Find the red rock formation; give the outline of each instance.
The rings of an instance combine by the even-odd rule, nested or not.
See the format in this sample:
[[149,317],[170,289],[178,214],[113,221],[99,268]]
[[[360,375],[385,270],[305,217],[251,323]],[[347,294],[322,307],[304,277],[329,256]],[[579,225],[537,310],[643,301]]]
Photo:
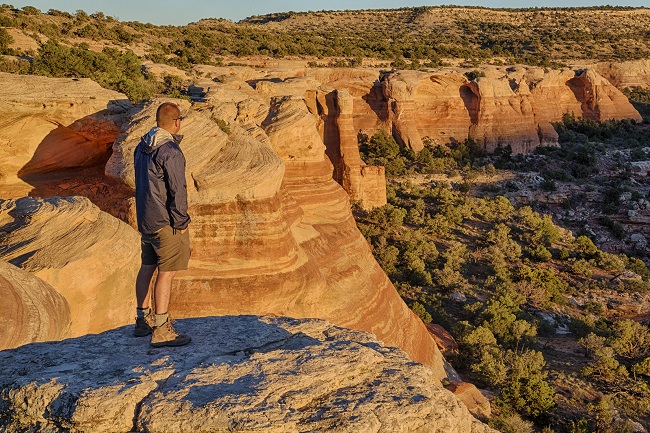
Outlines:
[[591,70],[586,70],[582,71],[576,71],[576,76],[566,83],[574,93],[577,99],[581,104],[582,112],[582,116],[589,119],[599,121],[628,118],[643,121],[640,115],[629,102],[625,96],[605,79]]
[[0,334],[0,350],[17,347],[24,344],[39,341],[59,340],[68,336],[70,324],[70,310],[67,301],[49,285],[39,278],[4,261],[0,261],[0,298],[2,302],[0,309],[0,320],[3,330]]
[[343,163],[342,185],[352,199],[360,202],[363,208],[370,209],[387,204],[386,193],[385,168],[381,166],[368,166],[360,158],[357,134],[355,133],[353,116],[354,102],[350,94],[344,90],[336,91],[337,111],[336,122],[339,134],[339,140]]
[[[420,320],[409,310],[372,256],[368,244],[356,227],[346,194],[332,178],[332,165],[324,156],[325,147],[318,133],[317,120],[308,110],[303,99],[294,96],[274,98],[262,132],[256,125],[231,123],[231,134],[226,136],[217,125],[201,113],[189,112],[183,147],[187,158],[192,222],[190,229],[194,249],[189,271],[179,273],[172,293],[171,314],[182,317],[228,314],[273,314],[297,317],[323,317],[340,325],[373,332],[387,344],[401,347],[417,360],[434,366],[439,378],[445,377],[440,353]],[[106,171],[130,185],[131,159],[119,155],[129,155],[133,146],[151,123],[159,100],[137,113],[116,146],[120,148]]]
[[418,152],[426,142],[441,144],[455,143],[470,137],[481,144],[489,152],[500,146],[511,146],[513,153],[525,153],[533,151],[538,145],[557,145],[557,136],[550,122],[561,121],[563,114],[570,113],[595,120],[624,119],[628,118],[640,120],[640,116],[627,100],[624,95],[604,79],[592,71],[546,71],[539,68],[525,67],[481,68],[482,75],[469,83],[460,70],[447,70],[434,73],[400,71],[388,75],[384,81],[384,93],[389,105],[393,135],[402,144]]
[[539,128],[535,118],[528,88],[519,84],[509,77],[490,70],[486,76],[478,78],[466,86],[472,93],[470,106],[470,114],[475,109],[477,114],[469,130],[469,136],[490,153],[498,147],[510,146],[514,153],[529,153],[540,145]]
[[484,420],[490,418],[491,414],[491,407],[488,399],[473,384],[464,382],[459,382],[457,383],[453,383],[445,386],[445,388],[449,390],[462,401],[471,413],[478,418]]
[[426,324],[427,329],[432,337],[436,343],[438,347],[445,357],[450,357],[450,356],[458,354],[458,344],[450,333],[440,325],[434,323]]

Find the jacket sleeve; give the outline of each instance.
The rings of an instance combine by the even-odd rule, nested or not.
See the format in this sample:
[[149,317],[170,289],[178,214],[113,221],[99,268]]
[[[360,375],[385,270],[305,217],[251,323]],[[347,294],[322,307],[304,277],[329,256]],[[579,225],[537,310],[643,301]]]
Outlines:
[[169,214],[171,226],[175,229],[180,230],[186,229],[191,221],[188,212],[187,189],[185,174],[186,161],[182,152],[173,146],[165,146],[169,148],[164,157],[162,166],[164,173],[167,190],[167,207]]

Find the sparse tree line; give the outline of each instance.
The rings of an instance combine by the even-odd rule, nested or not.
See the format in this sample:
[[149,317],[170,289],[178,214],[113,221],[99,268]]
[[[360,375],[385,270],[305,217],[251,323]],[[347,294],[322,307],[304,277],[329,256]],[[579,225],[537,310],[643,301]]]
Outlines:
[[[650,57],[650,48],[647,44],[647,30],[641,25],[619,26],[606,20],[589,27],[594,30],[586,31],[581,28],[580,11],[610,10],[621,11],[627,8],[604,8],[514,10],[510,13],[521,13],[527,18],[517,25],[506,22],[491,22],[478,19],[457,19],[453,25],[434,28],[417,26],[418,17],[434,8],[416,8],[371,12],[386,15],[385,19],[358,22],[353,28],[322,25],[315,14],[314,22],[277,29],[263,25],[272,21],[282,22],[298,14],[292,12],[252,18],[236,24],[225,20],[214,20],[196,25],[178,26],[157,26],[135,22],[121,22],[100,12],[89,15],[81,10],[72,14],[51,9],[43,16],[38,9],[28,6],[18,10],[4,4],[0,11],[0,27],[18,28],[29,34],[42,34],[55,41],[74,44],[74,38],[83,38],[125,46],[137,42],[151,43],[151,51],[146,55],[151,60],[185,68],[195,64],[220,64],[225,56],[263,55],[281,58],[287,56],[304,56],[348,59],[337,66],[355,66],[360,58],[372,58],[389,62],[395,68],[417,68],[441,66],[444,58],[465,59],[469,67],[498,57],[508,63],[520,63],[550,67],[564,65],[563,61],[579,56],[604,60],[630,60]],[[552,21],[536,15],[543,11],[559,14]],[[368,11],[346,11],[337,14],[362,15]],[[313,66],[330,65],[326,62],[313,61]]]

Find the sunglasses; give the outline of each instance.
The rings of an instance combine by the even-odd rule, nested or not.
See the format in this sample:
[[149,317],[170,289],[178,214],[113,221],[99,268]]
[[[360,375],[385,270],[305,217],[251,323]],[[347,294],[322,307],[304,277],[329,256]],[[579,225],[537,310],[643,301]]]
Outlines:
[[178,120],[182,121],[187,117],[185,116],[180,116],[179,118],[175,118],[172,120]]

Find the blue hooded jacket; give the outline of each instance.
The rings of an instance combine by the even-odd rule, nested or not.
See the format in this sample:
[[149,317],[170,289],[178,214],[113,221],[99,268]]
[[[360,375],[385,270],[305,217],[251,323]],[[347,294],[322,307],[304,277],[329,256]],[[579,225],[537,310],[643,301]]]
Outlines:
[[181,137],[173,135],[164,129],[154,126],[141,140],[134,152],[136,193],[135,191],[138,230],[142,233],[151,234],[167,226],[180,230],[186,229],[191,219],[187,212],[187,188],[185,174],[186,161],[179,145]]

